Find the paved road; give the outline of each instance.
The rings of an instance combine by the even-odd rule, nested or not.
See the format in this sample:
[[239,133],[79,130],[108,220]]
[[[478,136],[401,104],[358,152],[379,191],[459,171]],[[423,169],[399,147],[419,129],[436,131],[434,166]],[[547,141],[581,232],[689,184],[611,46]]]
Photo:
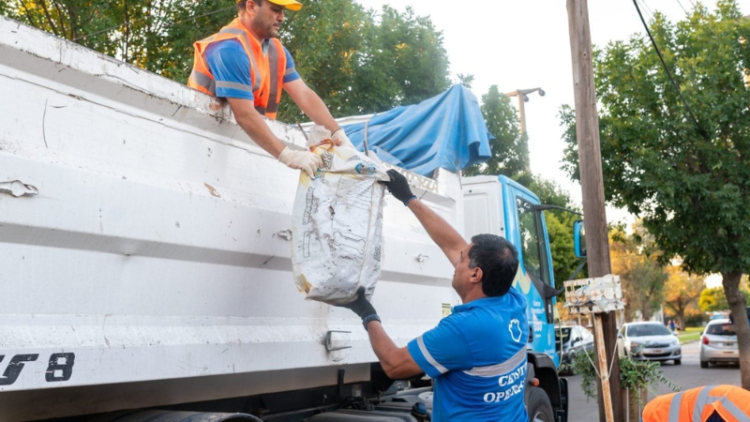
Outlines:
[[[664,364],[661,369],[665,376],[684,390],[704,385],[727,384],[740,385],[740,374],[738,365],[712,365],[707,369],[700,368],[699,361],[699,341],[683,345],[683,354],[682,365],[676,366],[670,361]],[[568,420],[572,422],[599,422],[597,402],[593,399],[587,400],[581,389],[581,376],[568,376],[569,385],[570,413]],[[663,394],[672,392],[667,386],[660,385],[656,394]],[[649,394],[649,399],[655,395]]]

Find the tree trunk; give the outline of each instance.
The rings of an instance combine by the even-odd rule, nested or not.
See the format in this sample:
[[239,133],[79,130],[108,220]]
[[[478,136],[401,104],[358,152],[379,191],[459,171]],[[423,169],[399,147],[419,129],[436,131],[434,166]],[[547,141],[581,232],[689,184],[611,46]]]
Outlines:
[[641,307],[642,316],[644,321],[649,321],[651,317],[650,307],[650,303],[647,299],[643,304],[642,309]]
[[744,389],[750,390],[750,326],[745,308],[746,304],[744,296],[739,290],[739,286],[742,274],[741,270],[728,273],[722,273],[722,282],[725,294],[730,308],[737,334],[738,346],[740,357],[741,382]]
[[640,418],[640,407],[638,401],[639,391],[630,388],[626,390],[628,393],[628,422],[639,422]]
[[685,309],[683,308],[681,308],[677,313],[678,320],[680,329],[683,330],[685,330],[685,316],[684,318],[685,313]]

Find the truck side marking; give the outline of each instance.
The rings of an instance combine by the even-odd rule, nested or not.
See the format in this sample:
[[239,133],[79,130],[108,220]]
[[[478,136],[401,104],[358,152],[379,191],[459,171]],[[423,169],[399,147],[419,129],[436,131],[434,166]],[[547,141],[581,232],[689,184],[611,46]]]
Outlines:
[[[47,367],[45,378],[47,382],[51,382],[66,381],[70,379],[72,375],[72,370],[75,359],[74,353],[55,353],[50,356],[48,369]],[[62,373],[57,377],[56,372]]]
[[[39,355],[37,354],[21,354],[13,356],[3,374],[3,377],[0,377],[0,385],[12,385],[17,379],[26,362],[36,361]],[[0,361],[1,363],[5,355],[0,355]]]

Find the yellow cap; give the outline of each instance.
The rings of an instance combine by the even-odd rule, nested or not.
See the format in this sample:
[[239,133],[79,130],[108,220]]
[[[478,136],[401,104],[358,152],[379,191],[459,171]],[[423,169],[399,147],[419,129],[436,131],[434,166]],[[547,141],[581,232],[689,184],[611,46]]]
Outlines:
[[[272,3],[280,6],[284,6],[287,9],[293,11],[299,11],[302,7],[302,3],[299,2],[295,0],[266,0]],[[237,0],[237,4],[238,3],[242,0]]]

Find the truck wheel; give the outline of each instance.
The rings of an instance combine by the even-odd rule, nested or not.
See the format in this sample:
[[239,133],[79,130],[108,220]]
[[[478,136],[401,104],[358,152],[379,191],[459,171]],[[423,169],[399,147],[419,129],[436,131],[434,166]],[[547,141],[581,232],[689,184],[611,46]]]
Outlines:
[[554,416],[551,404],[549,398],[544,390],[538,387],[529,387],[529,392],[527,406],[527,410],[529,417],[529,422],[554,422]]

